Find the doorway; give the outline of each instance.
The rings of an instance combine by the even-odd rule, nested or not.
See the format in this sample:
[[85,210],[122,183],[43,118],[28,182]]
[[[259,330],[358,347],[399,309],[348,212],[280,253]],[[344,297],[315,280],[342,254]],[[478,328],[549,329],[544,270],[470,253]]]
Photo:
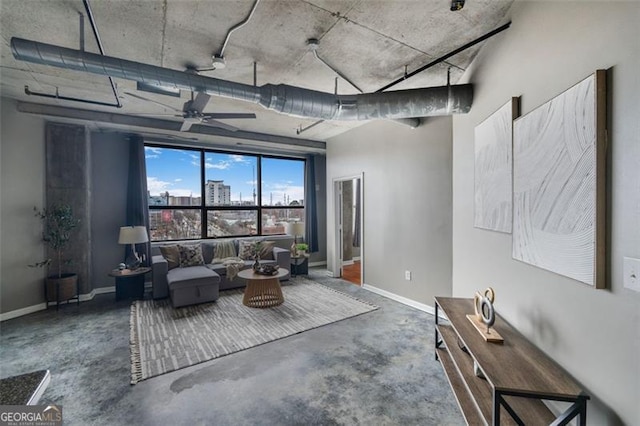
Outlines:
[[336,275],[356,285],[362,285],[364,281],[363,232],[363,174],[334,179],[334,191],[336,195],[335,206],[336,225],[335,229],[336,255]]

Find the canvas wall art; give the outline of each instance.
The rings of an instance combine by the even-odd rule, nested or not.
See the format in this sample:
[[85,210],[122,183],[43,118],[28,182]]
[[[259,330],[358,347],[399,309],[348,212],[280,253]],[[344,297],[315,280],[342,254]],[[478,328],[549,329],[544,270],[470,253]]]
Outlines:
[[513,258],[549,270],[599,288],[604,288],[605,241],[605,193],[606,71],[597,72],[514,122]]
[[482,228],[511,234],[512,226],[512,140],[513,120],[519,116],[519,97],[514,97],[475,128],[474,144],[475,148],[474,177],[475,196],[474,201],[474,227]]

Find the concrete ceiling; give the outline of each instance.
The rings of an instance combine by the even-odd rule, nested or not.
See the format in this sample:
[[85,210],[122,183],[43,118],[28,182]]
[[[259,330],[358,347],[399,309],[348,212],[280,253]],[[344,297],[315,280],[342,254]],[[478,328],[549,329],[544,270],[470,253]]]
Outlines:
[[[504,24],[512,0],[467,0],[463,10],[451,12],[449,0],[260,0],[252,17],[246,25],[231,34],[224,52],[227,67],[200,74],[226,80],[253,84],[253,63],[257,62],[257,84],[280,83],[333,93],[336,74],[314,57],[306,42],[310,37],[319,39],[318,55],[366,92],[372,92],[403,76],[406,69],[410,72]],[[26,95],[24,86],[35,92],[65,96],[105,102],[115,102],[108,78],[101,76],[14,60],[10,48],[11,36],[79,49],[79,13],[86,14],[82,0],[0,0],[0,33],[2,37],[0,64],[1,96],[28,102],[73,108],[172,120],[179,126],[181,120],[172,109],[127,95],[133,93],[180,110],[191,94],[183,91],[180,99],[136,90],[135,82],[116,79],[122,109],[112,108]],[[210,69],[212,54],[220,52],[229,28],[247,18],[255,0],[200,1],[174,0],[91,1],[91,6],[106,55],[183,71],[188,65]],[[314,140],[324,140],[364,123],[360,122],[324,122],[298,135],[296,131],[317,121],[285,116],[242,101],[213,97],[203,112],[254,112],[258,119],[225,120],[243,131]],[[445,85],[449,66],[451,70],[451,83],[455,84],[483,44],[479,44],[395,86],[391,90]],[[85,50],[99,52],[89,23],[85,18]],[[359,93],[343,79],[338,80],[338,94]],[[133,120],[132,124],[113,126],[128,129],[138,128]],[[180,132],[165,129],[160,133],[181,136]]]

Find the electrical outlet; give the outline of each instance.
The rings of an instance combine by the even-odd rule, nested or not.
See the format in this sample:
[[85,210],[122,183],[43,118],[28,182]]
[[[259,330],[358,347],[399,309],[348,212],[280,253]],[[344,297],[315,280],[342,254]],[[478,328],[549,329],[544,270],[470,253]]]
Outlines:
[[405,272],[405,280],[410,281],[411,279],[411,271],[407,270]]
[[640,259],[637,259],[628,257],[624,257],[623,263],[624,287],[640,292]]

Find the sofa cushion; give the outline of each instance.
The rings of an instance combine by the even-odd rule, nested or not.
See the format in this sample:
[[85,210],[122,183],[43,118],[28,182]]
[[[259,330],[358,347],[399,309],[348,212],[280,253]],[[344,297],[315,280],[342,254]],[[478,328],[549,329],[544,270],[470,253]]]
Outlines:
[[166,246],[160,246],[159,249],[161,253],[165,260],[167,260],[169,270],[176,268],[180,266],[180,253],[177,245],[168,245]]
[[191,246],[185,245],[178,245],[180,256],[180,266],[181,268],[193,266],[204,265],[204,260],[203,260],[201,247],[199,244]]
[[219,275],[222,276],[226,276],[226,267],[227,266],[222,263],[215,263],[211,264],[207,264],[206,267],[211,270],[215,272]]
[[192,266],[194,267],[182,268],[176,268],[168,272],[167,276],[167,280],[170,290],[174,290],[186,287],[216,284],[220,282],[220,276],[215,272],[204,266]]
[[204,242],[201,244],[201,248],[203,260],[205,265],[211,263],[214,257],[215,247],[215,243],[211,242]]

